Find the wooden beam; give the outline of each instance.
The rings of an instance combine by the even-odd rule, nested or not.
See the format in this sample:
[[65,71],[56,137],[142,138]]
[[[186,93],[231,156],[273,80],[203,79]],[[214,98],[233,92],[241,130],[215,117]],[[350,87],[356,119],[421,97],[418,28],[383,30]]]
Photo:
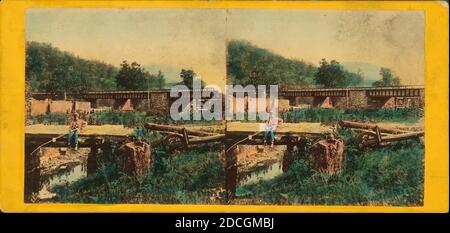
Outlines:
[[342,121],[339,123],[341,127],[355,128],[364,129],[376,130],[377,126],[381,132],[396,134],[408,132],[406,131],[390,128],[382,127],[380,127],[375,124],[366,123],[360,122],[346,121]]
[[[149,130],[164,131],[176,132],[177,133],[183,134],[183,127],[181,127],[166,125],[151,123],[146,123],[144,126],[145,128]],[[200,136],[207,136],[216,135],[213,133],[189,129],[186,129],[186,131],[189,135]]]

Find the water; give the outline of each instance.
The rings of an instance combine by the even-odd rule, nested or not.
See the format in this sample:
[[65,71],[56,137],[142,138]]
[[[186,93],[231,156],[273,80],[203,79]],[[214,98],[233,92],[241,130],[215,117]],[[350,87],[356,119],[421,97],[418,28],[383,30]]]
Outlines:
[[75,167],[67,171],[65,171],[54,176],[49,178],[49,182],[48,186],[51,188],[57,185],[60,185],[68,183],[72,183],[78,180],[87,176],[87,172],[86,165],[85,163],[77,165]]
[[29,178],[39,181],[37,184],[32,187],[31,194],[27,199],[32,202],[40,200],[50,199],[54,197],[56,194],[52,192],[52,188],[59,185],[64,185],[72,183],[78,180],[87,176],[86,163],[81,163],[70,169],[66,170],[54,175],[49,177],[45,177],[41,176],[39,171],[35,172],[34,177]]
[[282,163],[281,161],[277,161],[269,166],[260,168],[243,177],[239,182],[240,185],[248,185],[257,183],[261,180],[270,180],[283,173],[282,168]]

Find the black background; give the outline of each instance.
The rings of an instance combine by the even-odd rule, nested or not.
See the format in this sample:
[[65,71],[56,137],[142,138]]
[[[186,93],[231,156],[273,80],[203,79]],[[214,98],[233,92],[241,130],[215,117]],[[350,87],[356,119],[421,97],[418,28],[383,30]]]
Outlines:
[[[329,231],[334,233],[338,230],[349,231],[366,232],[375,231],[379,232],[390,231],[395,229],[404,232],[408,229],[416,231],[423,227],[429,232],[440,232],[445,229],[450,225],[450,221],[449,214],[352,214],[348,213],[334,214],[214,214],[207,213],[203,214],[84,214],[8,214],[2,213],[0,216],[0,232],[17,232],[18,229],[24,227],[32,231],[36,230],[66,232],[75,230],[79,232],[87,231],[91,232],[92,230],[104,232],[109,229],[129,233],[136,231],[140,233],[148,232],[306,232]],[[219,223],[218,219],[222,217],[242,218],[249,217],[267,217],[275,219],[274,229],[272,230],[261,228],[220,228],[211,226],[205,231],[199,229],[185,228],[183,229],[175,227],[176,220],[183,217],[193,219],[209,219]],[[6,230],[5,224],[10,225],[14,231]]]

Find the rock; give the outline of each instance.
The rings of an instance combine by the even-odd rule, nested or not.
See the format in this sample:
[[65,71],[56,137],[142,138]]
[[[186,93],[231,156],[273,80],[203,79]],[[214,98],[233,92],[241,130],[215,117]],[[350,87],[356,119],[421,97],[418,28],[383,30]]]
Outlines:
[[41,190],[40,191],[38,194],[38,198],[41,200],[46,200],[54,198],[57,194],[55,193],[53,193],[49,191],[46,188]]
[[257,145],[257,152],[259,153],[263,153],[265,148],[264,147],[263,145]]
[[67,149],[68,148],[59,148],[59,151],[60,155],[66,155]]

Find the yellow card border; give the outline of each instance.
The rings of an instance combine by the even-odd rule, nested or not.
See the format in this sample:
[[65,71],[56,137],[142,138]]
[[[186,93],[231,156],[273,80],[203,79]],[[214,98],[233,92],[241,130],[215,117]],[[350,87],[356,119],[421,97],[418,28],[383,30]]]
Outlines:
[[[448,4],[444,2],[419,2],[415,1],[383,2],[368,1],[358,2],[350,1],[316,2],[267,2],[215,1],[211,2],[199,1],[64,1],[43,1],[5,0],[0,3],[0,143],[0,207],[3,212],[448,212],[449,188],[448,105],[449,57]],[[268,205],[259,206],[253,205],[170,205],[146,204],[24,204],[24,134],[25,114],[24,106],[25,54],[25,10],[33,7],[125,8],[258,8],[291,9],[368,10],[423,10],[425,14],[425,152],[425,162],[424,207],[361,206],[290,206]]]

